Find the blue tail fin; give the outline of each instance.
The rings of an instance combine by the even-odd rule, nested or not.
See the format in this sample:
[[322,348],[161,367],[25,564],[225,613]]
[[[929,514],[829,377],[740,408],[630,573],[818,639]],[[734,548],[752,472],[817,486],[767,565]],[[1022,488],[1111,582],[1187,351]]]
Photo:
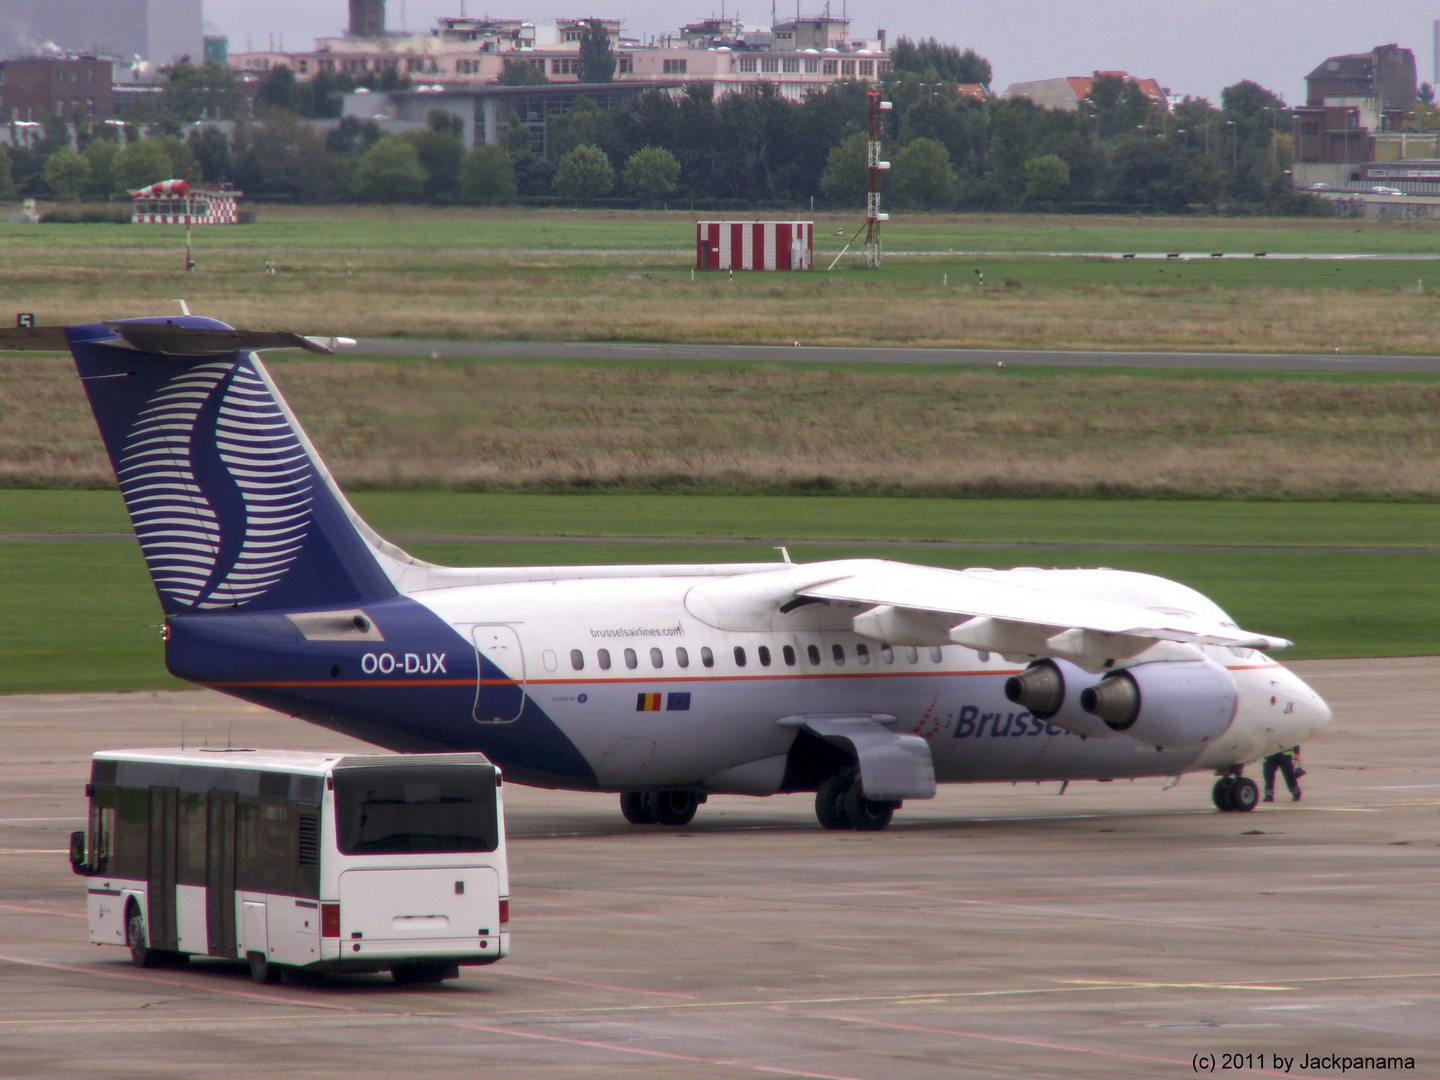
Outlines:
[[[364,527],[347,504],[254,352],[243,350],[176,355],[134,348],[108,325],[101,323],[65,328],[72,352],[166,615],[241,607],[253,610],[329,607],[382,599],[397,594]],[[210,319],[189,317],[132,322],[213,332],[230,328]]]

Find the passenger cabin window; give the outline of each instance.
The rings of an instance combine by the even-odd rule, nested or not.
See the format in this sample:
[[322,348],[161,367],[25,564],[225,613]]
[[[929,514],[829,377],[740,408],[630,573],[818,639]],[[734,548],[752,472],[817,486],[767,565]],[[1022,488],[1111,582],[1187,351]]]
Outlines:
[[735,663],[737,667],[742,667],[746,666],[746,654],[744,648],[740,646],[735,646],[733,652]]
[[633,670],[638,667],[638,659],[635,650],[627,647],[624,651],[624,661],[627,668]]
[[793,647],[789,645],[784,645],[782,651],[785,664],[792,667],[796,665],[797,659],[796,653]]
[[701,647],[701,657],[702,665],[707,668],[713,668],[715,662],[712,650],[708,647]]
[[883,663],[888,664],[893,664],[894,660],[894,650],[887,644],[882,644],[880,653]]
[[688,668],[689,664],[689,656],[686,647],[677,647],[676,652],[676,657],[677,665],[681,668]]
[[837,665],[844,665],[846,658],[845,651],[842,645],[837,643],[832,645],[832,654],[834,661]]
[[918,662],[918,651],[916,647],[912,646],[905,646],[905,658],[907,663],[914,664]]
[[811,665],[819,665],[821,661],[820,653],[818,647],[814,644],[807,645],[807,657]]
[[933,662],[937,664],[941,663],[943,659],[943,652],[941,647],[937,646],[930,646],[930,657]]
[[585,662],[583,652],[579,649],[572,649],[570,652],[570,660],[573,670],[580,671],[584,669]]
[[870,661],[870,656],[868,646],[863,643],[856,644],[856,654],[858,662],[862,665],[868,665]]
[[758,647],[757,652],[759,660],[762,666],[770,666],[772,661],[771,652],[769,648],[763,645]]
[[603,648],[598,650],[597,656],[598,664],[601,670],[609,670],[611,667],[611,658],[608,650]]
[[663,667],[664,659],[662,649],[653,646],[650,650],[650,658],[652,665],[655,669],[659,669]]

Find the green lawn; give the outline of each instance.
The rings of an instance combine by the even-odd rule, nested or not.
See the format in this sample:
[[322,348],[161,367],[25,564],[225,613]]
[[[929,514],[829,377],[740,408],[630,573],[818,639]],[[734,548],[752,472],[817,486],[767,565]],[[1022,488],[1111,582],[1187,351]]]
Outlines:
[[[1244,627],[1296,640],[1295,658],[1440,653],[1440,554],[1427,551],[1395,554],[1243,549],[1247,548],[1439,546],[1440,506],[1395,504],[992,500],[493,495],[361,492],[354,502],[381,532],[401,540],[415,555],[456,566],[778,560],[769,541],[788,543],[793,558],[804,561],[868,555],[945,566],[1107,566],[1162,574],[1192,585],[1216,600]],[[136,544],[101,540],[0,543],[0,692],[142,689],[178,685],[164,671],[158,630],[161,614]],[[125,531],[124,512],[114,492],[0,491],[0,533]],[[556,537],[541,543],[449,543],[423,539],[435,535]],[[566,542],[563,537],[672,537],[692,543],[621,544]],[[1238,550],[1203,551],[1115,549],[1108,544],[1213,544]],[[904,540],[975,542],[973,549],[906,547]],[[1024,542],[1067,545],[1043,550],[985,546]],[[807,539],[854,541],[833,546],[806,544]]]

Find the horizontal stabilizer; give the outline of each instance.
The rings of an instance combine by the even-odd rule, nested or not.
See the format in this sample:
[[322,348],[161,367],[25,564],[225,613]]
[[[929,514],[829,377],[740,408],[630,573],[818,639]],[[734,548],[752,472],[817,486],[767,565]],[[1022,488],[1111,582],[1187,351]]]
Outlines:
[[0,328],[0,351],[37,351],[66,352],[70,348],[63,327],[55,326],[30,327]]
[[[140,321],[117,321],[104,324],[126,345],[138,351],[165,356],[203,356],[274,349],[295,348],[326,355],[352,342],[344,338],[307,337],[287,331],[259,331],[189,326],[166,322]],[[34,327],[0,328],[0,351],[68,351],[69,345],[63,326],[40,326]]]

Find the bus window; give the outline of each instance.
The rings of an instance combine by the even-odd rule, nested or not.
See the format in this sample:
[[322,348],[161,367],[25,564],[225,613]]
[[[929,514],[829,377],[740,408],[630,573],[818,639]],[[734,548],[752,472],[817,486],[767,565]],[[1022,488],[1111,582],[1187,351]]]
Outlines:
[[677,647],[676,652],[676,659],[677,665],[681,668],[688,668],[689,662],[688,650],[684,647]]
[[599,667],[603,670],[609,670],[611,667],[611,659],[609,651],[603,648],[598,650],[597,657]]
[[393,768],[338,768],[334,771],[337,844],[343,854],[431,854],[451,852],[492,852],[499,842],[493,769],[488,771],[488,780],[476,767],[409,766]]
[[181,792],[178,802],[177,856],[177,883],[187,885],[206,885],[206,863],[207,817],[205,796],[201,793]]
[[701,655],[702,665],[707,668],[713,668],[714,664],[714,658],[712,650],[708,647],[701,647]]
[[294,854],[297,832],[292,805],[285,801],[241,795],[237,802],[236,888],[263,892],[293,894],[295,890],[298,859]]

